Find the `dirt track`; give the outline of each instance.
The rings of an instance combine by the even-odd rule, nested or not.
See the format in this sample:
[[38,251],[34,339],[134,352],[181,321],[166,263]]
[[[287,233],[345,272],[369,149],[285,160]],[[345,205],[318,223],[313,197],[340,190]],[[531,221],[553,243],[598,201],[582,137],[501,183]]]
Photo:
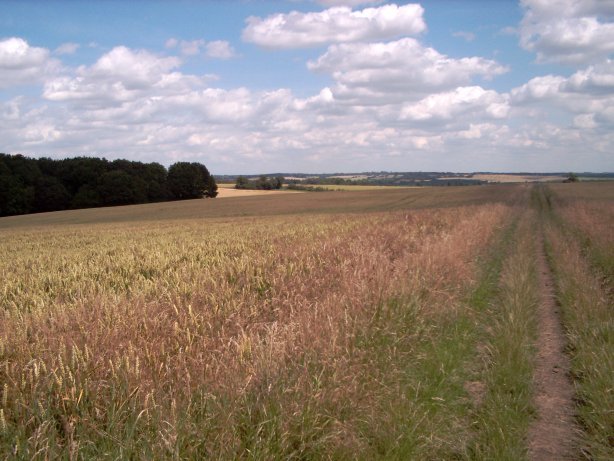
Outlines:
[[554,460],[571,460],[579,458],[574,441],[577,431],[574,419],[573,388],[569,375],[570,365],[569,360],[564,352],[565,338],[560,319],[559,307],[555,299],[553,276],[546,260],[542,237],[539,242],[538,267],[541,297],[538,312],[538,322],[537,357],[533,383],[536,391],[535,402],[537,409],[537,418],[529,430],[529,459],[533,461]]

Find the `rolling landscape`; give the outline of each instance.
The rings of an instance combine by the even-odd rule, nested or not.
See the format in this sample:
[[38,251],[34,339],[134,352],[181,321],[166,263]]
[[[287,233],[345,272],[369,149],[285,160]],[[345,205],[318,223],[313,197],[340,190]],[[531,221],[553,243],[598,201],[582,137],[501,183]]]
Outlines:
[[[395,188],[361,191],[282,193],[34,214],[0,218],[2,263],[0,371],[2,390],[0,452],[9,457],[43,459],[209,459],[523,459],[529,452],[564,447],[593,459],[611,458],[613,346],[612,285],[614,270],[614,181],[565,184],[523,184],[432,188]],[[551,341],[563,341],[567,362],[557,355],[553,358],[563,383],[541,383],[543,357]],[[563,328],[545,340],[544,317],[561,321]],[[553,408],[542,405],[543,394],[563,401]],[[562,426],[551,428],[553,418]]]
[[614,0],[44,0],[3,0],[0,9],[0,461],[176,460],[267,461],[614,461]]

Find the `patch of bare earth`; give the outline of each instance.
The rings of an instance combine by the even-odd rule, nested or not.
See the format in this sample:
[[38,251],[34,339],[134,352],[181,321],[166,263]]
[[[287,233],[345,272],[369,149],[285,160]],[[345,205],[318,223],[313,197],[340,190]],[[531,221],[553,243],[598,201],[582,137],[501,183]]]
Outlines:
[[556,460],[570,460],[578,458],[575,439],[577,431],[574,418],[573,387],[569,376],[570,366],[569,360],[564,351],[565,339],[559,316],[559,308],[555,300],[553,276],[547,263],[542,242],[540,238],[538,260],[541,298],[538,310],[538,322],[537,357],[534,378],[534,385],[536,390],[535,403],[537,410],[537,418],[529,429],[529,459],[533,461]]

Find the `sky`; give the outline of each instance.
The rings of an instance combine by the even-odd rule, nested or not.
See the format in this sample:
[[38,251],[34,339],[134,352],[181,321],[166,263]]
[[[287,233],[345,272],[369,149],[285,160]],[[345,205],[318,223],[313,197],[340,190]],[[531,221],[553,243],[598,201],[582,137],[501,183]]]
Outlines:
[[350,0],[201,0],[152,1],[0,0],[0,152],[38,157],[64,158],[84,155],[170,164],[180,161],[203,162],[213,174],[312,173],[379,171],[614,172],[614,0],[426,0],[418,3]]

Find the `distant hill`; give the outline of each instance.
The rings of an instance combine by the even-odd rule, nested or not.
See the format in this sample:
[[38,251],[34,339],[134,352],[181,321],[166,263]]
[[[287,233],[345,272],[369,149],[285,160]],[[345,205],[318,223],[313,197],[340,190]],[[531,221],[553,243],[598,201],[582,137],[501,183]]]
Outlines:
[[[338,185],[345,184],[368,185],[413,186],[451,186],[474,185],[501,182],[539,182],[562,181],[569,176],[570,172],[542,173],[528,173],[524,172],[512,173],[479,172],[471,173],[439,172],[393,172],[382,171],[378,172],[308,174],[304,173],[279,173],[267,174],[268,177],[283,177],[286,184],[324,185]],[[597,173],[586,172],[575,174],[583,180],[614,180],[614,173]],[[250,179],[255,179],[262,175],[256,175],[216,175],[216,181],[221,182],[234,182],[240,176]]]

